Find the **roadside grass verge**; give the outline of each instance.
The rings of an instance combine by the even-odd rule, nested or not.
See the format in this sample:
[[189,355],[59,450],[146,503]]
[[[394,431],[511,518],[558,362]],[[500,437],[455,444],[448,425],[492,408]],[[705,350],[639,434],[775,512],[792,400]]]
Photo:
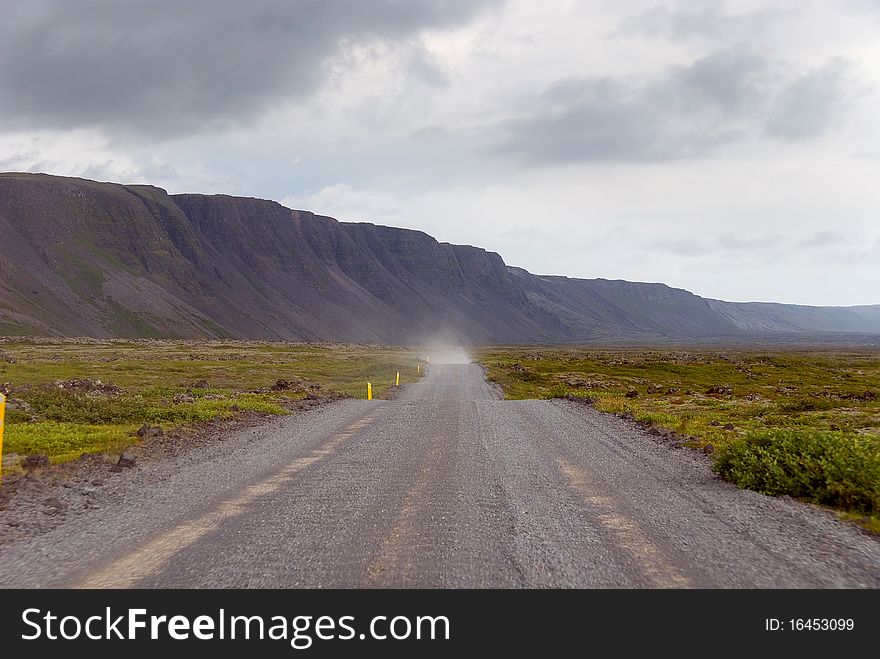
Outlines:
[[9,444],[9,453],[21,455],[47,455],[53,463],[60,463],[76,459],[87,453],[113,453],[121,451],[131,444],[137,426],[120,424],[103,424],[99,425],[50,421],[43,421],[35,423],[10,424],[6,430],[4,440],[4,454]]
[[[53,464],[68,461],[87,453],[116,453],[139,441],[135,433],[141,425],[159,426],[165,431],[195,427],[206,422],[233,418],[245,412],[273,415],[287,414],[300,398],[337,395],[366,398],[366,381],[372,382],[375,398],[388,394],[396,372],[401,372],[401,385],[417,380],[418,353],[407,349],[349,345],[220,341],[212,342],[180,341],[62,340],[16,339],[0,339],[0,385],[8,390],[12,404],[8,407],[3,447],[4,455],[46,455]],[[3,472],[19,469],[6,460]]]
[[880,532],[880,350],[828,351],[596,350],[511,348],[483,350],[478,359],[488,368],[489,379],[500,384],[508,398],[551,398],[572,396],[586,398],[600,411],[626,416],[642,423],[676,433],[686,444],[711,452],[715,472],[739,486],[774,495],[786,495],[835,508],[870,529]]

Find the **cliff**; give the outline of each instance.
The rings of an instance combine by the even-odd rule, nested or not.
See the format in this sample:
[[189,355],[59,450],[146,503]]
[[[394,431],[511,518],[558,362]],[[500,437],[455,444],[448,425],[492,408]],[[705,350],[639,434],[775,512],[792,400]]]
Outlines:
[[439,243],[425,233],[364,223],[344,223],[305,211],[291,210],[271,201],[216,195],[168,195],[163,189],[30,174],[0,174],[0,334],[81,335],[101,337],[234,338],[416,343],[438,336],[469,343],[558,343],[601,339],[656,340],[846,332],[880,333],[880,307],[835,308],[731,303],[707,299],[664,285],[535,275],[506,265],[498,254],[475,247]]

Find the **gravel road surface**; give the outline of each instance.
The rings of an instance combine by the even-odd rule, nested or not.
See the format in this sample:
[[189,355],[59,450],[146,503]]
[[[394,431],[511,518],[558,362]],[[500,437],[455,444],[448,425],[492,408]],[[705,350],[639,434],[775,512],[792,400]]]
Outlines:
[[110,505],[72,515],[50,532],[9,541],[0,548],[0,585],[7,587],[855,587],[880,587],[880,541],[818,508],[737,489],[712,475],[702,454],[661,444],[629,423],[566,401],[501,401],[477,365],[434,365],[425,379],[394,401],[343,401],[231,435],[223,441],[126,472],[125,486]]

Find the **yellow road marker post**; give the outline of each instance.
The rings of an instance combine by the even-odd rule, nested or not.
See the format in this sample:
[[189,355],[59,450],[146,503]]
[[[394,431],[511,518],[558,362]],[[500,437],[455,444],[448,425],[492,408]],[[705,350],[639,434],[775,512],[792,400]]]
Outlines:
[[2,458],[3,436],[4,426],[5,412],[6,398],[4,394],[0,393],[0,481],[2,481]]
[[367,385],[367,400],[372,400],[372,386],[370,382],[368,382]]
[[400,373],[398,371],[396,374],[395,386],[399,386],[400,377]]
[[420,364],[417,364],[417,374],[420,374]]

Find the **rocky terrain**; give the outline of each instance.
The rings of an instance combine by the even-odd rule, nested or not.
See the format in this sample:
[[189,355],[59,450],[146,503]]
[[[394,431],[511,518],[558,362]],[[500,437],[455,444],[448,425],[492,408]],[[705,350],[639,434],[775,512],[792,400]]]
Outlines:
[[291,210],[271,201],[216,195],[169,195],[160,188],[30,174],[0,174],[0,335],[321,340],[408,344],[440,337],[464,343],[557,343],[598,340],[686,340],[716,338],[727,340],[797,336],[880,334],[880,307],[826,308],[731,303],[705,299],[664,285],[535,275],[506,265],[499,255],[476,247],[440,243],[423,232],[358,223],[346,223],[305,211]]

